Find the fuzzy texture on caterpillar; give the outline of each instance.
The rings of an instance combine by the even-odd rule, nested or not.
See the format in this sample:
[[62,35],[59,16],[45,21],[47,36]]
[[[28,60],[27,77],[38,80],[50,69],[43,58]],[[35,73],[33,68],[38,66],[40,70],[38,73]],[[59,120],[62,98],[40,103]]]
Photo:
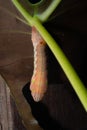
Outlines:
[[38,102],[39,101],[43,98],[45,91],[46,93],[47,87],[47,74],[46,65],[46,61],[45,48],[46,44],[44,40],[34,26],[33,28],[32,26],[32,41],[34,49],[34,68],[33,75],[31,81],[30,87],[32,98],[33,96],[34,101]]

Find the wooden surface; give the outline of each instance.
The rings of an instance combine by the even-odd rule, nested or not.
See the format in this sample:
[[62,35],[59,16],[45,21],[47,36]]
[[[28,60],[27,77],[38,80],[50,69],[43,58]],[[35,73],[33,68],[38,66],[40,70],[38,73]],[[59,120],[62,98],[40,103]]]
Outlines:
[[[81,104],[73,89],[60,67],[56,60],[51,52],[48,47],[46,51],[47,59],[48,81],[48,89],[46,94],[41,102],[35,103],[32,98],[29,89],[29,84],[31,77],[33,69],[33,50],[30,35],[19,34],[9,33],[3,33],[3,28],[6,29],[21,30],[30,31],[32,30],[20,22],[15,18],[11,17],[3,11],[0,11],[0,73],[3,77],[7,83],[10,89],[12,97],[14,98],[17,108],[19,112],[27,130],[39,130],[43,128],[45,130],[53,130],[55,127],[55,130],[62,129],[70,129],[77,130],[82,129],[87,129],[87,114]],[[87,2],[84,0],[67,0],[65,1],[63,0],[60,6],[54,14],[59,15],[51,21],[49,21],[44,25],[52,35],[59,44],[71,62],[81,78],[87,87],[87,65],[86,61],[87,51],[87,18],[86,20],[87,12]],[[0,1],[6,9],[7,7],[17,14],[19,13],[15,10],[10,1],[6,0]],[[40,129],[39,125],[42,127]],[[16,119],[14,122],[15,123]]]

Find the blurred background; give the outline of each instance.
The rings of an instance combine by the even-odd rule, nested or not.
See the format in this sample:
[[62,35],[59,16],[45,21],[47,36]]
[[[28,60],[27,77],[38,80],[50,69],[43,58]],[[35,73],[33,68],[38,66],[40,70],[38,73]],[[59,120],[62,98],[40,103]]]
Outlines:
[[[17,130],[21,129],[25,130],[24,126],[23,126],[22,122],[24,122],[26,129],[37,130],[42,128],[45,130],[53,129],[57,130],[61,129],[74,129],[72,130],[87,129],[87,114],[84,109],[79,100],[73,89],[55,58],[52,53],[48,47],[46,47],[47,64],[48,78],[48,89],[42,101],[38,103],[35,103],[32,98],[29,89],[30,82],[33,70],[33,48],[31,40],[31,28],[19,21],[16,17],[8,13],[10,12],[22,18],[22,17],[19,13],[15,8],[10,0],[0,0],[0,72],[1,76],[0,83],[0,89],[1,93],[0,94],[1,104],[5,103],[6,95],[9,90],[5,90],[1,91],[3,87],[7,83],[10,90],[12,95],[10,101],[9,99],[11,109],[13,113],[18,113],[12,115],[13,123],[14,128],[6,129],[2,128],[1,122],[2,120],[1,115],[2,113],[0,112],[0,119],[1,119],[0,123],[1,127],[0,130]],[[58,43],[72,64],[79,75],[82,81],[84,82],[85,86],[87,86],[87,64],[86,62],[87,48],[87,2],[86,0],[63,0],[58,7],[54,12],[47,22],[44,23],[44,25]],[[38,121],[39,125],[35,125],[30,123],[31,119]],[[2,84],[2,80],[7,82]],[[7,103],[5,106],[9,110]],[[4,77],[5,81],[1,78]],[[0,107],[0,111],[3,109]],[[20,114],[19,117],[18,110]],[[2,100],[2,96],[3,98],[4,100]],[[41,128],[38,127],[41,126]],[[15,105],[16,102],[16,107]],[[9,117],[4,117],[7,118]]]

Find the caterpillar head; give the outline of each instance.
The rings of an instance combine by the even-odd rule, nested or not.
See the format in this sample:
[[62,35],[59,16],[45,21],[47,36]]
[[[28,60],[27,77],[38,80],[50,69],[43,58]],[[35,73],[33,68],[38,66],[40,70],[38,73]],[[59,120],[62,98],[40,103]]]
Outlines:
[[47,80],[45,76],[43,78],[43,75],[40,79],[38,76],[40,75],[38,75],[32,79],[30,87],[32,98],[33,96],[34,101],[39,102],[41,100],[42,100],[43,97],[46,92],[47,88]]

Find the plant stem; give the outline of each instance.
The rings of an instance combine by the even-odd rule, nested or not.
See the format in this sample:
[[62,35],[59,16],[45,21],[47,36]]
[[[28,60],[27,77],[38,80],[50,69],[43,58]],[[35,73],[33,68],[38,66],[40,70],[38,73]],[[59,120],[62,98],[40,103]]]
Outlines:
[[85,110],[87,111],[87,90],[86,88],[80,79],[76,72],[72,66],[63,52],[59,46],[57,42],[56,44],[56,42],[44,27],[41,22],[36,18],[38,17],[32,17],[34,18],[30,17],[30,16],[26,10],[16,1],[18,0],[12,0],[15,5],[25,18],[30,24],[31,22],[31,25],[36,27],[36,28],[44,39],[51,50],[55,56],[61,67],[65,73],[68,79],[73,87],[73,88],[78,96]]
[[36,16],[43,22],[46,21],[49,17],[59,4],[61,1],[62,0],[53,0],[50,5],[42,14]]
[[12,0],[13,3],[19,11],[24,17],[28,22],[30,27],[31,26],[32,26],[33,17],[27,12],[24,8],[18,1],[19,0]]
[[87,90],[83,83],[82,82],[74,69],[65,55],[61,49],[58,44],[47,31],[38,20],[37,18],[34,18],[33,22],[34,20],[34,23],[33,24],[42,36],[51,50],[55,56],[60,65],[65,73],[67,77],[74,89],[83,105],[86,111],[87,111]]

